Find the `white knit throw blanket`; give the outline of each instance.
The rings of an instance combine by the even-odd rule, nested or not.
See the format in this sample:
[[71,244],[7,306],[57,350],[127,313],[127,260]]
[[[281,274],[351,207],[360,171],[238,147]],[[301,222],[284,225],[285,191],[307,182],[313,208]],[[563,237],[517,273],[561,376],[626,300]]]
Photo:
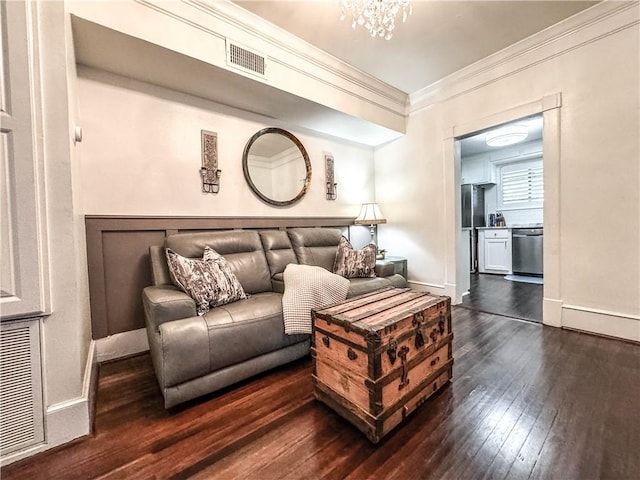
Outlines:
[[298,334],[312,334],[311,308],[321,308],[345,300],[350,284],[349,280],[333,273],[321,267],[295,264],[290,264],[285,268],[284,275],[285,290],[282,299],[285,333],[289,335]]

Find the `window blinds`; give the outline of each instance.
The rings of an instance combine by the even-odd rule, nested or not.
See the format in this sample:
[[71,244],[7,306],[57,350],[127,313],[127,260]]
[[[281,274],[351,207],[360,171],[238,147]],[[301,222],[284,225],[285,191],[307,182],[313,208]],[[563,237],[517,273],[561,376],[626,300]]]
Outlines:
[[501,169],[501,181],[502,203],[505,206],[514,206],[518,204],[539,204],[544,200],[543,181],[543,170],[542,161],[537,164],[530,164],[526,166],[519,165]]

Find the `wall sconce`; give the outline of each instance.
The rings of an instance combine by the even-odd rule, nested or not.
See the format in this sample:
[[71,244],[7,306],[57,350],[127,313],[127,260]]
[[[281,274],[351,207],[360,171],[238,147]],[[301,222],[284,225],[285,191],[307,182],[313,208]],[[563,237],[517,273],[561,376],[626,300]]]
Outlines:
[[82,142],[82,127],[80,126],[74,126],[73,133],[73,137],[72,137],[74,145],[78,143]]
[[363,225],[369,225],[371,238],[371,243],[377,244],[377,225],[388,222],[382,215],[379,207],[377,203],[364,203],[361,208],[359,216],[354,220],[354,224]]
[[334,180],[334,160],[333,156],[329,153],[325,153],[324,157],[325,159],[325,167],[326,189],[326,200],[337,200],[337,184]]
[[202,130],[201,135],[202,163],[202,168],[199,170],[202,177],[202,191],[205,193],[218,193],[220,188],[220,183],[221,171],[218,167],[217,134],[213,132]]

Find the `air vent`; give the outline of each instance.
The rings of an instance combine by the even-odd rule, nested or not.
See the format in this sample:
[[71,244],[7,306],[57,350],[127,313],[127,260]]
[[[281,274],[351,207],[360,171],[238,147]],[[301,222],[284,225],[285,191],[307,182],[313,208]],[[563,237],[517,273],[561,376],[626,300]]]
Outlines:
[[249,49],[227,39],[226,47],[227,59],[227,64],[244,72],[266,78],[266,57],[258,52]]
[[0,342],[0,415],[0,455],[5,455],[28,447],[44,441],[42,393],[39,337],[39,319],[27,321],[20,321],[2,324]]

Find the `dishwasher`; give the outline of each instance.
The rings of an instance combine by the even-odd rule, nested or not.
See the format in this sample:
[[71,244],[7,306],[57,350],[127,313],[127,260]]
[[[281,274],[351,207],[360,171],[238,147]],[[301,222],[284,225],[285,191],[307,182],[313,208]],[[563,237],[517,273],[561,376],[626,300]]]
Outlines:
[[541,276],[543,275],[543,228],[512,228],[512,270],[514,274]]

